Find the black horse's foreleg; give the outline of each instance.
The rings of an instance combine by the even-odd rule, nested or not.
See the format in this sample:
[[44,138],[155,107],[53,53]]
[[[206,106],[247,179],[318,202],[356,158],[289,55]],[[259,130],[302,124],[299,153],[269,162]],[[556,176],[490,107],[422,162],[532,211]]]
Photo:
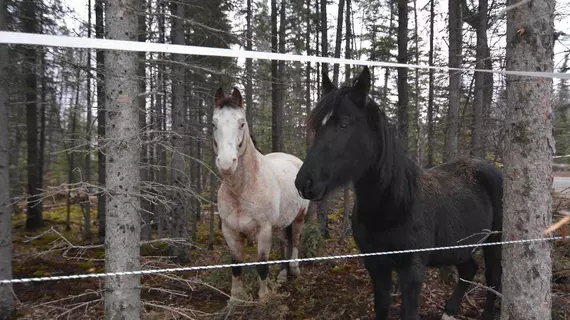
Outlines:
[[386,265],[381,263],[379,258],[373,257],[365,258],[364,263],[367,270],[368,271],[372,281],[374,293],[374,297],[376,320],[388,320],[391,302],[392,274],[392,269]]
[[[445,314],[452,316],[457,315],[463,295],[464,295],[470,284],[467,282],[459,280],[450,298],[447,302],[445,308]],[[468,281],[472,281],[478,269],[478,265],[471,257],[469,260],[461,264],[456,265],[458,273],[459,278]]]
[[[397,270],[399,278],[400,289],[402,293],[401,316],[401,320],[419,320],[421,286],[423,282],[426,268],[425,265],[418,261],[413,261],[412,263],[401,269]],[[419,260],[419,258],[415,257],[411,260]]]

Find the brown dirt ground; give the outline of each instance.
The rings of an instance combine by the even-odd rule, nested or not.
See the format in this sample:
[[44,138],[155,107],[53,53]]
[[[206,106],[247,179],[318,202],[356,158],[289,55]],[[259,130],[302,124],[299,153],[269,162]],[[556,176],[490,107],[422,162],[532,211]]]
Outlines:
[[[245,273],[246,282],[254,299],[247,305],[228,307],[228,297],[231,271],[227,269],[143,276],[141,280],[144,305],[142,319],[332,319],[373,319],[373,298],[371,284],[361,262],[357,258],[301,263],[301,277],[290,280],[280,287],[273,285],[274,290],[268,302],[260,303],[257,298],[257,282],[254,268],[246,268]],[[102,293],[104,289],[104,281],[100,278],[92,279],[51,281],[13,285],[18,301],[16,319],[103,319]],[[22,223],[14,223],[14,278],[104,272],[103,249],[71,250],[63,257],[60,251],[45,252],[48,248],[53,248],[58,237],[51,234],[27,243],[23,242],[24,238],[35,234],[24,232]],[[553,298],[553,319],[566,319],[566,314],[570,309],[570,241],[559,241],[555,246],[554,255]],[[422,292],[421,319],[430,320],[440,319],[446,299],[451,293],[454,281],[440,275],[437,269],[429,269]],[[209,265],[229,262],[228,252],[220,232],[216,226],[214,250],[192,249],[192,265]],[[332,240],[326,240],[319,256],[327,256],[357,252],[353,240],[338,241],[342,218],[336,210],[331,216]],[[459,319],[476,319],[480,316],[485,300],[485,289],[472,287],[462,303]],[[176,265],[161,256],[165,254],[164,246],[157,245],[145,249],[142,264],[147,268],[158,268],[171,267]],[[197,245],[201,248],[207,248],[209,218],[206,216],[199,224]],[[391,319],[399,319],[400,294],[394,292]],[[75,243],[79,243],[79,226],[74,224],[74,230],[63,234]],[[554,208],[570,207],[570,199],[556,197]],[[48,220],[48,226],[63,230],[62,219]],[[270,279],[276,279],[279,266],[270,266]],[[474,280],[483,284],[483,265]],[[248,248],[247,261],[254,261],[254,248]],[[270,259],[278,259],[275,245]]]

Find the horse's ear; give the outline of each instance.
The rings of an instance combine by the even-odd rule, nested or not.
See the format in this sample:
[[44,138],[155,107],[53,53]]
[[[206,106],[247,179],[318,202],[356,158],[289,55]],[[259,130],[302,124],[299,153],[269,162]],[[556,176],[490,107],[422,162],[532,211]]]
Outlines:
[[224,98],[224,93],[222,88],[221,87],[215,92],[214,99],[214,104],[216,108],[220,107],[220,105]]
[[234,87],[232,94],[232,103],[240,107],[241,108],[243,108],[243,101],[242,96],[240,92],[237,88]]
[[322,84],[323,90],[324,93],[327,94],[336,88],[328,76],[327,72],[323,72],[322,76],[323,76]]
[[367,96],[370,90],[371,81],[371,77],[370,72],[368,66],[364,66],[364,67],[357,79],[355,80],[353,84],[353,88],[358,91],[361,95],[366,96]]

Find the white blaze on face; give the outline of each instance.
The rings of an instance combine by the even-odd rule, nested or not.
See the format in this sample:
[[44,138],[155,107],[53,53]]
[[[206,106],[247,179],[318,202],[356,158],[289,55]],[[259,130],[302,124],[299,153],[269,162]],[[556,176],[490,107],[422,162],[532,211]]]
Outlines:
[[323,119],[322,124],[322,126],[325,126],[328,121],[332,115],[333,113],[332,111],[328,113],[328,115],[327,113]]
[[237,167],[237,162],[240,155],[240,149],[243,149],[243,144],[240,148],[244,138],[245,127],[245,115],[242,109],[229,107],[219,109],[215,108],[213,116],[213,121],[214,151],[217,155],[216,160],[216,165],[220,173],[224,173],[233,174]]

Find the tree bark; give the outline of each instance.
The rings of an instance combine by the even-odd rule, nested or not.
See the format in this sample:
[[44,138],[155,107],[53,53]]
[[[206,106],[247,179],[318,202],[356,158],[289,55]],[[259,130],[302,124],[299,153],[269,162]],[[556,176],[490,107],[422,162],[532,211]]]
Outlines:
[[[139,139],[139,125],[137,68],[137,54],[133,52],[110,50],[105,52],[106,90],[107,123],[106,132],[112,139],[108,141],[106,170],[108,195],[107,204],[109,210],[106,217],[105,268],[107,272],[140,270],[140,218],[139,214],[140,200],[140,173],[139,166],[141,145]],[[105,278],[105,319],[140,319],[140,275],[125,275]],[[138,29],[138,21],[136,13],[137,0],[107,1],[105,8],[107,39],[137,41]]]
[[[328,29],[327,16],[327,0],[320,0],[320,6],[321,30],[322,34],[321,45],[321,57],[328,57],[328,38],[327,33]],[[322,63],[322,73],[328,73],[328,63]]]
[[[174,132],[172,139],[172,143],[174,150],[172,161],[171,181],[175,190],[172,191],[173,202],[172,209],[172,224],[170,225],[172,237],[187,241],[188,239],[188,212],[185,206],[186,198],[182,190],[187,186],[187,182],[185,171],[185,162],[182,154],[184,150],[185,123],[186,113],[184,95],[184,69],[183,62],[185,57],[180,54],[172,54],[173,63],[172,68],[172,128]],[[185,37],[182,20],[179,18],[173,18],[171,32],[172,44],[185,45]],[[189,260],[189,251],[187,245],[172,245],[172,254],[178,257],[179,260],[183,262]],[[184,4],[174,1],[171,5],[171,14],[177,17],[185,17],[185,9]]]
[[[427,128],[427,165],[428,169],[434,165],[434,137],[435,133],[434,114],[434,70],[430,68],[429,73],[429,83],[428,98],[427,115],[428,119]],[[429,51],[428,64],[433,67],[434,59],[434,32],[435,10],[435,0],[430,0],[430,28]]]
[[[148,139],[146,119],[147,114],[146,107],[146,52],[138,52],[137,75],[139,82],[138,94],[140,95],[138,99],[139,121],[139,125],[141,129],[141,140],[144,141]],[[151,228],[153,219],[151,211],[152,210],[150,201],[144,198],[146,191],[140,190],[143,197],[141,200],[141,240],[150,240],[152,237],[152,230]],[[147,145],[149,144],[144,143],[141,148],[140,158],[141,168],[141,181],[145,182],[149,180],[150,176],[149,161],[147,153]],[[146,14],[138,14],[138,30],[139,28],[138,39],[139,42],[145,42],[147,37],[146,22]],[[142,13],[146,12],[146,0],[139,0],[139,7]]]
[[[7,106],[8,98],[8,73],[6,69],[9,57],[7,45],[0,45],[0,191],[0,228],[0,279],[12,279],[12,217],[10,207],[10,187],[9,152],[10,148],[8,120],[8,110]],[[0,286],[0,320],[6,320],[11,319],[15,309],[14,297],[13,292],[12,285],[4,284]],[[7,11],[7,1],[0,0],[0,30],[7,31],[7,23],[6,19]]]
[[[460,71],[449,70],[449,105],[447,117],[447,128],[444,152],[444,161],[449,161],[456,157],[458,153],[459,117],[459,109],[461,94],[461,82],[462,76]],[[449,67],[454,68],[460,68],[462,60],[462,24],[460,0],[452,0],[448,1],[449,17]]]
[[[87,67],[86,102],[87,106],[86,115],[86,126],[85,135],[87,147],[85,158],[85,181],[87,184],[91,184],[91,133],[92,113],[91,80],[92,76],[91,69],[91,49],[87,49]],[[84,238],[87,242],[91,240],[91,203],[90,198],[91,188],[89,188],[85,194],[84,204],[82,208],[84,212]],[[91,15],[92,17],[92,1],[88,0],[88,38],[91,38],[92,22]]]
[[[342,232],[341,237],[344,241],[344,237],[349,235],[351,229],[350,220],[351,213],[350,200],[350,186],[345,186],[344,189],[343,206],[344,210],[343,221],[343,228]],[[350,14],[351,6],[351,0],[346,0],[346,28],[345,51],[345,58],[350,60],[351,56],[351,49],[350,45],[352,39]],[[346,64],[345,67],[345,83],[350,83],[350,65]]]
[[[408,151],[408,124],[409,116],[408,105],[409,101],[408,90],[408,85],[407,81],[408,77],[408,68],[402,67],[397,69],[398,105],[398,109],[397,113],[398,117],[398,131],[404,151]],[[406,64],[408,60],[408,53],[407,49],[408,43],[408,0],[398,0],[398,56],[397,61],[401,64]]]
[[[251,58],[246,58],[246,85],[245,89],[246,115],[246,119],[250,133],[254,135],[253,116],[253,86],[252,82],[253,72],[253,64]],[[246,27],[246,50],[251,51],[252,49],[252,35],[253,37],[251,21],[253,13],[252,10],[252,0],[247,0]]]
[[[28,193],[27,207],[28,206],[26,225],[26,230],[34,230],[43,226],[44,224],[42,213],[42,207],[39,172],[38,133],[37,100],[38,96],[37,91],[37,78],[36,69],[38,66],[37,47],[33,46],[27,46],[24,50],[25,62],[23,65],[23,72],[25,75],[26,99],[27,148]],[[23,21],[23,32],[36,33],[39,31],[37,17],[37,7],[34,0],[24,0],[23,5],[23,16],[27,18]]]
[[[342,36],[343,14],[345,0],[339,0],[338,6],[337,27],[336,34],[335,49],[334,58],[340,58],[342,41]],[[337,62],[333,67],[333,83],[338,86],[339,76],[339,68],[340,66]],[[348,37],[347,40],[348,42]]]
[[[551,215],[552,157],[555,150],[555,142],[552,135],[553,95],[552,79],[509,75],[507,79],[507,105],[505,166],[503,240],[539,238],[543,236],[543,230],[551,225]],[[503,295],[501,314],[501,320],[551,320],[551,283],[552,269],[551,252],[552,244],[548,241],[535,242],[503,247],[502,263],[503,267],[502,290]],[[508,11],[507,16],[506,70],[525,71],[553,72],[554,20],[555,0],[536,0],[531,3],[519,6]],[[509,0],[506,6],[513,6],[517,1]]]
[[[305,94],[306,114],[309,115],[311,111],[311,106],[312,102],[311,95],[311,63],[307,61],[306,66],[305,77],[305,88],[306,86]],[[306,23],[305,46],[306,54],[310,56],[312,54],[311,45],[311,0],[306,0],[306,8],[307,12],[306,17]],[[306,148],[308,149],[310,142],[310,136],[308,132],[305,132],[305,136]]]
[[[490,99],[486,98],[487,86],[492,86],[492,73],[491,76],[491,81],[489,84],[487,73],[475,72],[474,79],[475,85],[473,106],[474,114],[474,119],[471,143],[471,155],[478,157],[485,157],[484,124],[484,111],[486,103],[490,103]],[[479,5],[477,13],[468,22],[472,27],[476,29],[477,38],[476,51],[476,69],[490,69],[490,51],[488,45],[487,35],[488,15],[488,0],[479,0]],[[492,90],[490,93],[492,99]],[[467,6],[464,2],[463,6]]]
[[[105,158],[105,151],[103,147],[105,144],[105,138],[106,118],[107,114],[105,106],[105,72],[104,68],[105,64],[105,55],[104,50],[97,50],[96,56],[97,76],[97,114],[98,126],[97,130],[98,140],[98,179],[99,187],[104,189],[106,185],[105,168],[106,159]],[[105,239],[106,211],[106,198],[104,190],[97,193],[98,203],[98,220],[99,224],[98,235],[101,240]],[[103,39],[104,35],[104,15],[103,17],[104,4],[103,0],[95,0],[95,12],[96,22],[95,28],[96,38]]]

